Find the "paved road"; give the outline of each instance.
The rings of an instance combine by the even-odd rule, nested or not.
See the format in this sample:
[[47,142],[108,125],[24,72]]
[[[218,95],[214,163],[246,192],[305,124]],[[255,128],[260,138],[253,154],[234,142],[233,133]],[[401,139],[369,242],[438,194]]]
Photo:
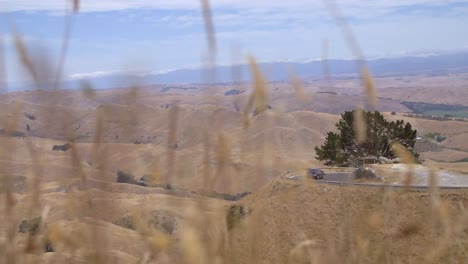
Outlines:
[[335,181],[351,183],[353,182],[352,174],[350,173],[340,173],[336,172],[338,173],[326,173],[324,177],[323,181]]
[[[351,183],[353,182],[351,173],[345,172],[331,172],[329,173],[325,173],[325,175],[323,179],[316,181],[325,181],[323,182],[329,181],[338,182]],[[286,175],[285,178],[291,180],[298,180],[306,178],[306,179],[312,179],[305,176],[305,174],[299,174],[301,173],[295,174],[294,173],[290,175]]]
[[[374,182],[367,183],[363,182],[355,182],[352,177],[352,174],[348,172],[330,172],[325,174],[324,179],[314,180],[319,183],[322,183],[338,185],[352,185],[363,186],[380,187],[403,188],[407,186],[400,184],[393,184]],[[303,174],[296,174],[292,173],[288,175],[285,175],[284,179],[291,180],[312,179],[307,177]],[[467,189],[468,187],[464,186],[439,186],[439,189]],[[428,188],[428,186],[418,185],[414,185],[416,186],[411,186],[411,189],[421,189],[423,190]]]

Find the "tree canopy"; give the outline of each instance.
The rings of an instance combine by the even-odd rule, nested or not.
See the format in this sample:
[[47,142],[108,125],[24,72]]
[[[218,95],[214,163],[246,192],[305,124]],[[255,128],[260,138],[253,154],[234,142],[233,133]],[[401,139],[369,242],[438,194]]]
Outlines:
[[325,165],[330,166],[347,166],[357,162],[360,158],[373,156],[378,158],[383,157],[391,159],[395,158],[396,156],[392,149],[392,142],[398,142],[414,155],[417,159],[418,154],[414,152],[414,147],[416,140],[417,130],[413,130],[410,123],[406,123],[402,120],[388,122],[379,111],[369,112],[363,111],[362,118],[366,138],[358,141],[356,127],[357,123],[356,116],[358,110],[353,111],[347,111],[341,115],[341,120],[336,124],[337,132],[328,132],[324,144],[319,147],[315,147],[316,155],[317,160],[325,161]]

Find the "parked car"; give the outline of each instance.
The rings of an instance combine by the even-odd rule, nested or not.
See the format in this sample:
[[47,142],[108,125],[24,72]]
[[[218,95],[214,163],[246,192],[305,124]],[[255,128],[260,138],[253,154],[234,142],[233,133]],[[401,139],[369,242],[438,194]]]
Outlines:
[[325,174],[321,169],[313,168],[309,168],[307,171],[307,176],[312,178],[316,180],[323,179]]

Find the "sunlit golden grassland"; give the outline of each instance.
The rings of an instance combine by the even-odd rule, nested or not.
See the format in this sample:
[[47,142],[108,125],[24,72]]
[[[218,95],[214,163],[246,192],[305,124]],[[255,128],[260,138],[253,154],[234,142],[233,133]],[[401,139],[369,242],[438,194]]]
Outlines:
[[[40,91],[5,93],[0,99],[2,109],[0,128],[4,128],[4,135],[0,137],[0,263],[468,263],[468,193],[464,190],[440,190],[437,186],[437,169],[430,174],[430,189],[414,190],[410,188],[414,158],[400,144],[393,147],[409,168],[403,176],[409,185],[403,189],[329,185],[307,180],[289,181],[279,176],[285,171],[320,165],[313,158],[313,144],[320,144],[325,136],[312,129],[316,126],[331,128],[340,117],[306,112],[288,113],[279,107],[268,110],[271,94],[268,83],[252,55],[248,60],[253,82],[247,95],[224,99],[231,108],[214,103],[221,98],[203,94],[190,100],[181,95],[152,94],[144,87],[107,91],[94,91],[89,85],[80,91],[61,91],[58,86],[67,52],[67,42],[79,4],[73,0],[73,7],[68,16],[61,59],[56,70],[48,62],[31,55],[18,32],[14,33],[17,55],[38,88],[47,83],[56,88]],[[216,42],[209,1],[201,0],[211,65],[216,59]],[[156,188],[115,182],[118,169],[140,176],[146,175]],[[375,85],[366,65],[358,65],[362,74],[362,84],[371,105],[378,109]],[[233,194],[248,191],[254,192],[236,202],[210,197],[211,191]],[[312,102],[298,79],[292,76],[291,91],[296,94],[296,100]],[[285,125],[292,120],[310,120],[310,126],[298,133],[291,133],[293,125]],[[356,139],[365,140],[365,124],[357,111]],[[71,143],[71,148],[64,152],[53,152],[51,146]],[[141,132],[161,135],[145,143],[148,137],[141,138]],[[8,136],[15,131],[25,131],[25,137]],[[36,121],[27,120],[25,112],[37,115]],[[361,56],[354,39],[350,41],[355,53]],[[29,123],[34,134],[32,137],[25,128]],[[170,107],[160,108],[164,101],[170,103]],[[290,138],[301,134],[305,139]],[[345,36],[350,32],[344,24]]]

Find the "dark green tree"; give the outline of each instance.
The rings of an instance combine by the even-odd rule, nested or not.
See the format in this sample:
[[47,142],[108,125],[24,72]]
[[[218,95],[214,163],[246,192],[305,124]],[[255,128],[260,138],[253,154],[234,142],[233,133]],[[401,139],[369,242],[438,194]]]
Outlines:
[[341,118],[336,125],[338,132],[328,132],[326,139],[323,145],[315,148],[317,160],[325,161],[325,165],[330,166],[347,166],[357,162],[360,158],[372,156],[377,157],[396,158],[391,146],[393,142],[398,142],[415,155],[416,159],[419,155],[414,152],[414,145],[416,141],[417,131],[412,129],[411,123],[406,123],[402,120],[388,122],[379,111],[370,112],[364,111],[362,116],[365,126],[366,136],[364,141],[360,142],[356,139],[355,122],[356,110],[352,111],[347,111],[341,115]]

